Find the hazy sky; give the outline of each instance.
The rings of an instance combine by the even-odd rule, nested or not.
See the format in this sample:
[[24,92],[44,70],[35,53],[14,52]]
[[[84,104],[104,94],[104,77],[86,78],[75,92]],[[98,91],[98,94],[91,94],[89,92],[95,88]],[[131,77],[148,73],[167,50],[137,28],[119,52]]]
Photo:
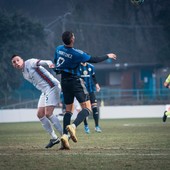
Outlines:
[[48,20],[52,20],[56,17],[62,15],[67,12],[69,11],[69,6],[61,0],[0,0],[0,7],[3,11],[4,10],[11,12],[15,12],[17,11],[27,16],[30,16],[36,19],[37,18],[39,18],[45,22]]

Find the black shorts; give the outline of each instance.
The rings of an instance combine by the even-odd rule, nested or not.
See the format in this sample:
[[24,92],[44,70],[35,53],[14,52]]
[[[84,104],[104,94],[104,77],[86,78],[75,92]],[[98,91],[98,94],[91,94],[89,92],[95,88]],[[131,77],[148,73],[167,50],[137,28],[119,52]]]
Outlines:
[[97,100],[94,92],[90,92],[92,93],[89,93],[90,99],[91,104],[96,103],[97,103]]
[[80,104],[81,103],[89,100],[89,94],[85,86],[84,82],[81,78],[77,77],[72,77],[70,78],[65,78],[61,80],[61,84],[64,98],[64,101],[66,105],[71,104],[74,102],[74,97],[76,97]]

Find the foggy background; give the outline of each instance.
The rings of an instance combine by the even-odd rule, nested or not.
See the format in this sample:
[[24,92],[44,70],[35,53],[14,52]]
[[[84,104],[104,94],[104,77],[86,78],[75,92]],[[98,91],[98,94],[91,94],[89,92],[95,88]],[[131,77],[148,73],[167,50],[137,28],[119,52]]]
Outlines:
[[106,1],[100,0],[21,0],[0,0],[0,61],[1,65],[0,70],[0,75],[1,79],[0,84],[0,92],[1,98],[7,97],[15,90],[19,88],[25,88],[28,86],[22,85],[24,80],[18,72],[12,68],[10,58],[14,54],[19,54],[25,59],[32,58],[53,59],[56,46],[62,44],[61,37],[62,32],[69,29],[75,33],[76,39],[75,48],[79,48],[93,56],[97,56],[112,52],[114,52],[118,56],[116,63],[145,64],[151,63],[154,64],[161,64],[162,66],[169,67],[170,63],[170,11],[170,1],[154,0],[145,0],[144,3],[138,6],[132,4],[130,0],[108,0]]

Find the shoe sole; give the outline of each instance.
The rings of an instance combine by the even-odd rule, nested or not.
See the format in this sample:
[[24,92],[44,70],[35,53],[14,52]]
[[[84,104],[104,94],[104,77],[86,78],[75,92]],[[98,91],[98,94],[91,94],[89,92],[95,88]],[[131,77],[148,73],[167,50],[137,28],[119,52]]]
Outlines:
[[94,132],[100,133],[103,131],[94,130],[96,131]]
[[70,134],[70,136],[74,143],[75,142],[76,143],[78,141],[76,136],[74,135],[69,126],[67,126],[66,130],[67,128],[67,130]]
[[90,134],[90,132],[85,132],[86,134]]
[[61,149],[60,147],[60,151],[61,150],[65,150],[63,149],[70,150],[70,147],[68,142],[63,138],[61,138],[61,141],[63,145],[63,148]]

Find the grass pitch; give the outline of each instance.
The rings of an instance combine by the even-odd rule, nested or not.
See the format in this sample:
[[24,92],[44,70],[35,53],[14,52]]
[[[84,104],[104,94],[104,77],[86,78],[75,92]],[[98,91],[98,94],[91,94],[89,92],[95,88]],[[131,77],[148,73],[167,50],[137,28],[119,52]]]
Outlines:
[[0,169],[3,170],[66,170],[100,170],[141,170],[166,170],[170,169],[170,122],[162,123],[161,118],[157,119],[122,119],[100,120],[100,124],[102,129],[102,133],[96,133],[94,130],[94,124],[93,120],[89,119],[89,125],[91,132],[90,134],[84,134],[83,124],[80,125],[77,130],[78,143],[74,143],[70,140],[71,150],[65,150],[63,151],[59,150],[60,144],[48,149],[43,148],[49,142],[49,137],[43,129],[39,122],[29,123],[0,123]]

